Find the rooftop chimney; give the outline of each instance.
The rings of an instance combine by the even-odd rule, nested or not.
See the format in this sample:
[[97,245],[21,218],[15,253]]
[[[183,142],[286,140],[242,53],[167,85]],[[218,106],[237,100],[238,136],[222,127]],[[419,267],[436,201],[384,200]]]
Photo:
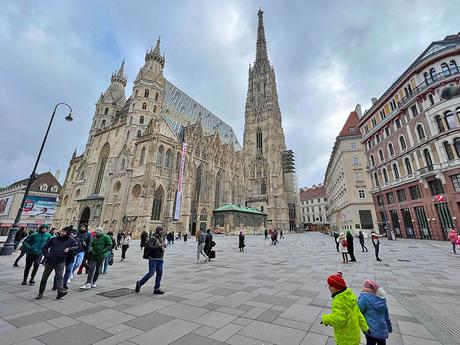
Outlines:
[[362,116],[362,109],[360,104],[357,104],[355,108],[355,111],[360,119]]
[[55,174],[54,175],[55,179],[59,181],[59,179],[61,172],[60,170],[56,170]]
[[372,105],[373,105],[377,102],[377,98],[376,97],[372,97],[374,98],[371,98]]

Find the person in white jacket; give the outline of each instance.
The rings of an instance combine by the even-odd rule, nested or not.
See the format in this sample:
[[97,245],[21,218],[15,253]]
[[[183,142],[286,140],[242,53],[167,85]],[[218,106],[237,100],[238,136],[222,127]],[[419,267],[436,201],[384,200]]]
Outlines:
[[126,252],[129,247],[131,240],[131,234],[126,232],[123,232],[122,238],[121,241],[122,252],[121,257],[121,261],[125,260],[126,256]]

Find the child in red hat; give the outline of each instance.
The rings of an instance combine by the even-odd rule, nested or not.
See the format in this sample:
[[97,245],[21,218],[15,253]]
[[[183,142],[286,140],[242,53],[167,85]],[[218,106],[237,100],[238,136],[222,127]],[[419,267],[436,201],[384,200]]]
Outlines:
[[334,329],[335,340],[337,345],[360,345],[361,334],[360,330],[367,332],[369,328],[357,304],[357,298],[351,289],[348,288],[341,272],[337,272],[337,274],[331,275],[327,278],[328,286],[332,296],[332,310],[331,314],[323,314],[321,323],[327,326],[332,326]]

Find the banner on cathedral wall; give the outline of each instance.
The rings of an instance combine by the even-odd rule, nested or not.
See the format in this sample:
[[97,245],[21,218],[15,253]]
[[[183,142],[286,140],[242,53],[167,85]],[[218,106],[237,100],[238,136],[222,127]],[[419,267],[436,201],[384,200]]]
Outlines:
[[181,198],[183,183],[184,169],[185,165],[186,151],[187,144],[183,141],[182,146],[181,159],[179,171],[178,182],[175,201],[174,216],[174,220],[177,220],[176,221],[180,218],[181,206]]

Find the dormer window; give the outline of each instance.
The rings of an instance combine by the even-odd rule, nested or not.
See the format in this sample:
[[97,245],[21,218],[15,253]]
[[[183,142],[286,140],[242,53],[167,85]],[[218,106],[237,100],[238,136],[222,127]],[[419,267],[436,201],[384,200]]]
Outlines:
[[50,191],[51,189],[51,192],[57,192],[58,191],[58,187],[56,186],[52,186],[54,187],[51,187]]
[[48,187],[47,184],[44,184],[40,185],[39,189],[41,190],[39,191],[47,191]]

